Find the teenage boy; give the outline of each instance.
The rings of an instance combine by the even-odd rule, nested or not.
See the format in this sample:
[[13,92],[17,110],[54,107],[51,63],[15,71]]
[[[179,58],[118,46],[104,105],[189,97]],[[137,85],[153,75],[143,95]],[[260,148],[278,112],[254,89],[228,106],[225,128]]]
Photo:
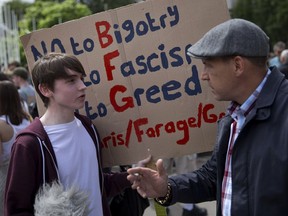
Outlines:
[[74,56],[66,54],[54,53],[50,53],[37,61],[32,71],[32,79],[36,90],[43,102],[46,110],[41,118],[35,118],[31,125],[19,134],[13,146],[11,160],[8,173],[5,196],[5,215],[26,215],[34,215],[34,203],[36,194],[43,184],[58,181],[67,189],[73,187],[77,187],[89,195],[89,206],[90,216],[102,215],[106,216],[110,215],[107,198],[115,195],[131,184],[126,180],[127,173],[119,173],[107,174],[102,172],[101,167],[99,140],[95,127],[88,118],[76,113],[75,110],[82,108],[84,105],[86,87],[83,82],[85,71],[79,60]]

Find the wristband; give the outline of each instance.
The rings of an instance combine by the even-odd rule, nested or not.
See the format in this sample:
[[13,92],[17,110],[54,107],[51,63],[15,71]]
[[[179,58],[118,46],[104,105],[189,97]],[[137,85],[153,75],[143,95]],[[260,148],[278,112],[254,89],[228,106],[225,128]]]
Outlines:
[[168,181],[167,188],[168,189],[166,195],[163,197],[155,198],[156,202],[157,202],[162,205],[165,205],[166,204],[169,199],[170,201],[171,195],[171,185]]

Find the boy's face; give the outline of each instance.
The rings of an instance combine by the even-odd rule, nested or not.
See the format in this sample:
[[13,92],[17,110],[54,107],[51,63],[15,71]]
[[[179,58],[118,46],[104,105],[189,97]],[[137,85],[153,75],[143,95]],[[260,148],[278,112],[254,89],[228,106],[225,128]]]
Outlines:
[[49,103],[48,108],[52,106],[57,107],[61,109],[68,109],[74,111],[75,109],[79,109],[83,107],[84,106],[85,98],[85,93],[86,87],[83,81],[83,75],[72,70],[68,69],[66,69],[67,73],[69,76],[68,78],[55,80],[53,93],[50,89],[50,93],[51,95],[49,98],[50,102]]

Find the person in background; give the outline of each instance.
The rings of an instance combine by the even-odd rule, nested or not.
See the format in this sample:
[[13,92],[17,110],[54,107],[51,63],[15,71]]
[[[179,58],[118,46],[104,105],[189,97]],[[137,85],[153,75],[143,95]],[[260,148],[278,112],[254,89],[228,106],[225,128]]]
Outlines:
[[80,109],[84,106],[86,95],[86,87],[84,83],[85,71],[80,61],[73,55],[57,53],[49,53],[35,63],[32,72],[32,79],[38,94],[43,102],[46,109],[45,113],[39,118],[35,118],[31,124],[17,136],[16,140],[12,148],[11,157],[7,179],[4,210],[5,215],[34,215],[34,201],[38,191],[43,185],[58,182],[67,190],[75,187],[84,193],[88,195],[88,200],[89,216],[103,215],[104,216],[110,216],[108,197],[112,197],[119,193],[124,189],[131,186],[127,178],[127,172],[121,173],[102,173],[100,150],[100,142],[96,127],[93,125],[91,120],[85,116],[74,111]]
[[10,62],[9,62],[8,66],[8,70],[12,72],[16,67],[20,67],[21,65],[19,61],[15,60]]
[[[25,112],[29,113],[29,108],[27,103],[20,97],[21,103],[23,108]],[[1,73],[0,74],[0,81],[7,80],[12,82],[12,81],[7,74]]]
[[288,215],[288,159],[287,155],[288,147],[288,135],[287,131],[288,123],[288,81],[276,66],[268,68],[267,63],[269,52],[269,39],[263,30],[253,23],[242,19],[231,19],[214,27],[188,49],[188,54],[194,58],[200,59],[204,65],[200,78],[207,82],[216,100],[221,101],[231,101],[226,115],[219,120],[215,146],[211,158],[199,169],[192,172],[174,176],[168,178],[161,159],[156,162],[157,171],[147,168],[134,168],[128,169],[128,178],[132,184],[132,188],[137,189],[138,193],[144,197],[154,198],[160,205],[169,206],[176,202],[195,203],[216,200],[217,216],[246,216],[251,215],[255,216]]
[[5,80],[9,81],[9,79],[7,75],[3,73],[0,72],[0,81],[4,81]]
[[17,67],[20,67],[21,65],[19,61],[15,60],[10,62],[9,61],[7,68],[4,69],[4,73],[8,76],[9,79],[12,79],[13,70]]
[[280,60],[282,64],[278,69],[285,75],[286,79],[288,79],[288,49],[286,49],[282,51],[280,58]]
[[0,83],[0,211],[2,216],[3,211],[4,197],[4,192],[8,167],[10,159],[10,153],[13,142],[15,141],[16,135],[18,132],[28,126],[30,122],[30,118],[29,114],[24,111],[22,107],[19,95],[17,89],[11,81],[7,80],[2,80]]
[[280,56],[282,52],[286,47],[286,44],[284,42],[280,41],[278,41],[273,47],[273,51],[274,57],[270,58],[268,64],[269,62],[269,66],[275,66],[279,67],[282,64],[280,60]]
[[38,113],[36,99],[35,90],[34,86],[31,85],[29,81],[29,74],[28,70],[24,67],[15,67],[12,73],[13,74],[12,77],[13,82],[18,89],[18,91],[23,102],[25,107],[27,106],[28,111],[32,117],[33,118],[38,117]]
[[12,78],[13,82],[18,89],[21,98],[29,105],[36,102],[35,90],[33,86],[28,82],[29,75],[27,69],[23,67],[16,67],[12,72]]

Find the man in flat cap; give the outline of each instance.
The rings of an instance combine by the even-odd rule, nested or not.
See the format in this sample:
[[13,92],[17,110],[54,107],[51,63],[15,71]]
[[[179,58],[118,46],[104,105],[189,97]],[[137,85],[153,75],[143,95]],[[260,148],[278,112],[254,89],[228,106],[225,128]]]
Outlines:
[[188,202],[197,203],[206,201],[217,200],[217,216],[269,216],[274,215],[281,216],[288,215],[288,135],[287,131],[288,123],[288,82],[276,67],[267,68],[267,63],[269,48],[269,38],[258,26],[248,21],[240,19],[231,19],[215,27],[208,32],[188,50],[188,54],[195,58],[201,59],[204,65],[201,75],[201,79],[207,82],[215,98],[220,101],[231,101],[226,114],[218,123],[218,133],[213,153],[210,159],[200,169],[190,173],[174,176],[168,178],[161,159],[156,162],[157,171],[146,168],[130,168],[128,179],[133,183],[132,187],[138,191],[142,196],[154,198],[160,204],[166,206],[179,202]]

